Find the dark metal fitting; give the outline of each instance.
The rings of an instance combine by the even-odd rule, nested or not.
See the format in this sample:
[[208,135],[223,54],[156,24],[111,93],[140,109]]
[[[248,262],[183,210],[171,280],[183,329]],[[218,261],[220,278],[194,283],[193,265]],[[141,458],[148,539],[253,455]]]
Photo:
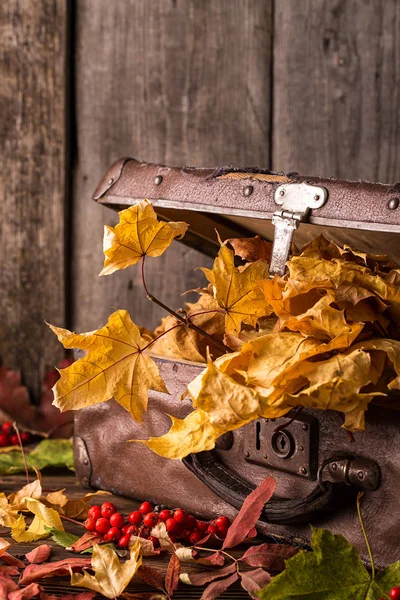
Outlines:
[[248,197],[253,193],[254,189],[252,185],[247,185],[243,190],[243,195],[246,197]]
[[160,185],[162,183],[163,179],[164,178],[160,175],[157,175],[154,180],[154,184],[156,185]]
[[390,210],[394,210],[397,209],[400,203],[400,199],[396,197],[394,197],[389,200],[387,205]]

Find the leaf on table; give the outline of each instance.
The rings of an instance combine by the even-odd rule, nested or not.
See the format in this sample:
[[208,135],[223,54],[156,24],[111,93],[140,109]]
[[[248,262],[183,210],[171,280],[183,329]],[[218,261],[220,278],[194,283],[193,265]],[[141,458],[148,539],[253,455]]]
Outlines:
[[223,243],[211,269],[203,268],[204,274],[213,287],[213,294],[220,307],[225,313],[225,328],[227,333],[237,335],[240,331],[243,322],[255,327],[258,319],[270,314],[272,310],[259,286],[260,281],[268,278],[268,263],[262,260],[251,263],[241,272],[234,264],[234,252]]
[[167,222],[159,221],[153,207],[146,199],[118,213],[120,221],[115,227],[105,226],[104,230],[103,249],[105,256],[104,267],[99,275],[108,275],[118,270],[124,269],[139,262],[143,256],[158,257],[170,246],[174,238],[182,239],[189,225],[183,222]]
[[4,493],[5,492],[0,492],[0,525],[4,527],[11,527],[17,523],[22,517],[16,508],[10,504],[8,499]]
[[220,552],[218,551],[214,553],[207,556],[196,559],[196,561],[200,564],[216,566],[223,566],[225,562],[225,560],[224,555]]
[[66,369],[60,371],[61,377],[54,387],[55,405],[62,410],[75,410],[108,400],[113,397],[138,421],[142,420],[148,404],[148,389],[168,393],[157,366],[148,354],[141,350],[148,344],[148,340],[142,338],[139,329],[131,320],[128,311],[120,310],[111,314],[106,325],[101,329],[90,333],[76,334],[61,328],[49,326],[66,348],[80,348],[88,353]]
[[27,465],[40,471],[47,467],[60,468],[65,467],[71,470],[74,470],[74,465],[73,446],[72,439],[44,439],[27,455]]
[[241,543],[246,538],[248,534],[255,526],[265,505],[271,497],[275,490],[276,486],[276,482],[274,478],[268,476],[247,496],[238,514],[228,529],[227,534],[222,547],[224,549],[233,547]]
[[171,553],[175,553],[176,549],[180,547],[180,544],[176,544],[172,542],[167,531],[165,523],[160,521],[151,529],[151,535],[157,538],[159,542],[161,549],[166,550]]
[[5,573],[0,572],[0,598],[4,599],[8,599],[8,594],[19,589],[19,587],[16,582],[12,579],[10,575]]
[[243,572],[240,573],[240,583],[244,590],[246,590],[251,598],[258,600],[259,598],[258,592],[262,589],[272,580],[271,575],[261,568],[256,569]]
[[99,490],[95,492],[86,493],[82,498],[75,499],[71,499],[65,494],[65,490],[59,490],[54,492],[49,493],[42,501],[47,505],[49,504],[56,510],[67,517],[84,521],[87,517],[88,510],[90,506],[88,502],[94,496],[98,495],[102,496],[111,494],[110,492]]
[[165,579],[163,574],[161,571],[147,565],[141,565],[138,569],[137,573],[140,578],[146,583],[150,586],[162,591],[164,591],[164,581]]
[[16,590],[12,592],[8,595],[8,600],[30,600],[38,596],[43,596],[41,592],[42,592],[43,588],[36,583],[30,583],[26,588]]
[[6,552],[1,556],[1,560],[7,564],[8,565],[14,567],[18,569],[22,569],[25,568],[25,563],[16,557]]
[[32,498],[27,497],[24,501],[25,508],[29,511],[34,514],[34,518],[27,530],[24,517],[21,515],[17,521],[11,527],[11,535],[16,542],[28,542],[37,540],[49,536],[49,528],[64,530],[59,514],[54,510],[47,507],[42,503]]
[[222,594],[232,585],[238,581],[239,577],[238,573],[234,573],[229,577],[215,581],[209,584],[203,593],[200,600],[213,600],[217,598]]
[[309,552],[302,550],[295,556],[286,562],[286,570],[271,581],[260,594],[261,600],[287,600],[295,598],[299,600],[313,597],[322,599],[333,597],[337,600],[347,600],[350,596],[360,600],[376,600],[381,597],[389,598],[390,589],[400,582],[400,562],[395,563],[377,575],[373,581],[361,560],[356,549],[341,535],[335,535],[323,529],[313,529],[311,544],[314,552]]
[[225,241],[225,243],[230,243],[233,248],[236,255],[249,262],[255,262],[258,260],[262,260],[270,262],[272,250],[272,243],[263,239],[257,234],[254,238],[230,238]]
[[178,587],[180,578],[181,568],[179,559],[175,553],[173,553],[169,561],[165,577],[165,589],[168,595],[172,596]]
[[8,499],[11,506],[16,510],[21,510],[21,508],[24,508],[23,503],[25,498],[29,497],[38,500],[42,497],[42,492],[41,477],[29,483],[24,486],[18,491],[9,495]]
[[37,565],[38,564],[31,564],[27,566],[22,574],[20,581],[19,580],[20,585],[26,585],[44,578],[59,576],[65,576],[70,574],[70,570],[74,571],[81,570],[85,567],[90,569],[91,561],[89,558],[76,557],[65,559],[58,561],[45,563]]
[[85,571],[83,574],[71,574],[71,586],[80,586],[88,588],[102,594],[108,598],[113,599],[121,595],[141,565],[142,559],[140,556],[140,544],[138,541],[130,550],[130,558],[121,564],[116,553],[108,547],[95,545],[91,561],[91,567],[95,574],[91,575]]
[[47,544],[42,544],[31,551],[25,555],[28,561],[33,564],[40,564],[48,560],[51,553],[51,547]]
[[285,567],[285,560],[290,558],[298,553],[298,549],[293,546],[275,543],[264,543],[266,544],[255,545],[248,548],[239,560],[253,567],[263,567],[273,571],[282,571]]
[[71,545],[69,549],[74,552],[80,553],[90,548],[95,544],[100,544],[104,541],[99,537],[97,533],[93,532],[89,532],[87,531],[80,537],[75,540]]
[[[19,576],[20,573],[18,568],[13,566],[0,564],[0,573],[11,576],[11,577],[15,576]],[[0,597],[1,599],[1,594]]]
[[233,562],[227,566],[220,569],[214,570],[210,570],[210,569],[203,571],[187,573],[183,573],[180,575],[180,579],[183,583],[195,586],[203,586],[208,583],[213,581],[227,576],[237,571],[236,563]]
[[139,542],[140,544],[140,555],[145,557],[158,555],[164,550],[161,546],[154,549],[154,545],[152,541],[148,539],[139,536],[131,535],[129,543],[129,548],[133,546]]
[[79,536],[70,533],[63,530],[60,530],[56,528],[46,528],[52,540],[56,542],[60,546],[66,548],[72,547],[74,543],[80,539]]
[[[206,337],[182,324],[173,316],[167,316],[159,327],[154,331],[154,335],[158,336],[164,332],[170,330],[169,332],[158,339],[149,347],[149,353],[197,362],[205,362],[207,355],[207,350],[215,358],[221,355],[221,348]],[[202,295],[196,303],[186,303],[183,315],[192,323],[218,340],[222,342],[225,331],[225,315],[217,311],[221,310],[216,300],[208,295]]]
[[0,557],[1,557],[6,553],[10,546],[10,542],[4,539],[5,538],[0,538]]

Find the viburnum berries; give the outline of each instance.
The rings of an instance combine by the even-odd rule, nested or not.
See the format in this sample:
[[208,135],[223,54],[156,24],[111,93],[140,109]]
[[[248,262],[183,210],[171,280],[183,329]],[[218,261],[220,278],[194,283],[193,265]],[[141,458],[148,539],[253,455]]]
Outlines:
[[175,521],[184,525],[187,517],[188,516],[187,512],[181,509],[176,509],[178,510],[175,510],[173,517],[175,520]]
[[98,519],[101,517],[101,510],[99,506],[98,505],[94,505],[90,507],[88,511],[88,517],[92,517],[97,520]]
[[158,514],[157,516],[154,512],[150,512],[145,515],[143,519],[143,524],[147,527],[153,527],[157,524],[158,520]]
[[390,600],[400,600],[400,586],[396,586],[392,588],[389,595],[390,596]]
[[85,529],[88,531],[94,531],[96,528],[96,518],[92,517],[89,516],[84,523]]
[[110,523],[112,527],[120,528],[123,527],[125,521],[123,516],[118,512],[114,512],[110,517]]
[[[0,447],[3,447],[15,445],[19,445],[19,439],[13,425],[9,420],[1,425],[0,430]],[[31,440],[31,435],[27,432],[21,432],[20,435],[22,445],[28,444]]]
[[113,503],[109,502],[104,502],[101,506],[101,513],[102,517],[109,519],[116,511],[116,508]]
[[161,520],[164,522],[168,521],[166,520],[173,517],[173,513],[172,511],[167,509],[164,509],[160,511],[158,517],[159,515],[160,520]]
[[142,503],[139,508],[139,512],[143,515],[153,512],[153,507],[151,503],[146,501]]
[[108,532],[110,528],[110,523],[109,519],[102,517],[98,519],[97,519],[95,523],[95,528],[97,532],[104,535],[104,534],[108,533]]
[[141,512],[137,510],[130,513],[128,517],[128,521],[133,525],[139,526],[142,522],[143,516]]

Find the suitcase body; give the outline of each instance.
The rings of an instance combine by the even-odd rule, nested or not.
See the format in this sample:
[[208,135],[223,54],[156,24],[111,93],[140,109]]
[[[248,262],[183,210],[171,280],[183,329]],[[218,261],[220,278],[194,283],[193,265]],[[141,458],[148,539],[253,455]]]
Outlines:
[[[400,480],[400,414],[396,408],[396,397],[391,405],[372,405],[366,413],[366,432],[356,433],[353,441],[341,427],[342,417],[334,411],[303,411],[290,422],[287,416],[272,422],[261,419],[219,439],[215,450],[190,457],[184,461],[172,461],[156,455],[143,444],[131,444],[126,441],[163,435],[170,427],[169,413],[181,419],[192,410],[191,399],[179,400],[189,382],[202,371],[202,365],[160,357],[156,361],[170,394],[149,392],[149,409],[142,424],[137,424],[115,400],[78,411],[75,420],[75,458],[77,474],[82,484],[138,499],[145,499],[172,507],[181,506],[199,517],[211,518],[219,514],[235,515],[245,492],[255,486],[269,473],[277,479],[276,501],[270,513],[265,513],[258,526],[261,533],[304,543],[310,538],[310,522],[344,535],[358,548],[365,561],[368,556],[356,513],[356,496],[359,488],[367,491],[363,504],[363,513],[377,565],[382,567],[400,558],[400,496],[398,492]],[[400,220],[396,205],[399,187],[374,184],[357,184],[269,173],[176,169],[140,163],[131,159],[123,159],[112,166],[95,192],[96,199],[118,210],[147,197],[163,219],[185,219],[193,227],[189,243],[210,254],[216,253],[214,228],[217,220],[222,238],[259,233],[271,239],[274,231],[269,220],[274,219],[278,240],[280,224],[276,225],[276,193],[281,185],[305,183],[327,191],[328,201],[318,210],[305,210],[307,223],[301,224],[299,230],[300,244],[316,236],[319,228],[330,228],[326,235],[342,243],[347,241],[363,250],[400,255],[396,233],[400,233]]]

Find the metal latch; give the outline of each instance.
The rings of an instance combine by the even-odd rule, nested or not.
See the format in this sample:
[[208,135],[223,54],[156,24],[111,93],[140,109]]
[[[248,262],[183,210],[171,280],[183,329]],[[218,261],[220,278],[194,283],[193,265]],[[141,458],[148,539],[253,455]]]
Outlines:
[[270,267],[270,275],[276,274],[283,275],[285,271],[285,266],[290,254],[294,232],[305,218],[310,210],[321,208],[325,203],[328,197],[328,191],[323,187],[313,185],[306,182],[300,183],[286,183],[279,186],[276,190],[274,196],[275,203],[282,207],[273,214],[272,223],[275,227],[272,253]]

